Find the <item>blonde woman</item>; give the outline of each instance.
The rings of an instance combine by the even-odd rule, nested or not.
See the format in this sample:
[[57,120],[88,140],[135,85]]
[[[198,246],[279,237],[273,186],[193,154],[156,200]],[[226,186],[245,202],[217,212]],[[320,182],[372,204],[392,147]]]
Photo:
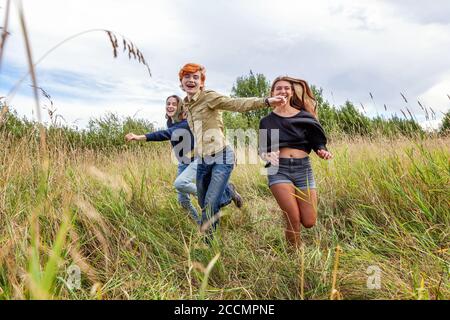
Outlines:
[[327,139],[324,131],[317,118],[316,103],[314,95],[306,81],[289,77],[279,77],[274,80],[271,89],[271,96],[282,96],[286,98],[286,102],[275,107],[272,113],[260,120],[260,146],[259,151],[262,159],[267,160],[269,187],[284,215],[286,222],[285,236],[288,242],[295,247],[300,246],[300,227],[310,228],[315,225],[317,218],[317,194],[314,176],[309,155],[313,149],[320,158],[327,160],[332,158],[332,154],[326,148]]

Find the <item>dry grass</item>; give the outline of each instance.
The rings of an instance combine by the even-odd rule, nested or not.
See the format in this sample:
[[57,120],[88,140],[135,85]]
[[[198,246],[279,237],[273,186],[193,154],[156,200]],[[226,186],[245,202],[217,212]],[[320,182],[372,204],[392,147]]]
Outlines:
[[[302,230],[304,245],[300,251],[290,250],[284,241],[282,216],[257,165],[239,165],[233,173],[233,179],[247,203],[241,212],[230,206],[224,210],[221,224],[212,248],[202,248],[202,237],[185,212],[179,207],[172,185],[176,170],[170,166],[169,150],[157,154],[148,149],[120,150],[114,152],[90,151],[46,146],[45,139],[46,133],[41,130],[39,143],[27,136],[13,140],[2,126],[0,136],[0,299],[56,298],[63,299],[329,299],[361,299],[446,299],[450,298],[448,257],[450,216],[449,211],[450,178],[448,138],[387,140],[383,139],[336,141],[330,146],[336,157],[330,162],[313,160],[320,193],[318,226],[310,230]],[[89,32],[99,31],[106,32],[113,48],[113,56],[118,56],[119,36],[108,30],[87,30],[65,39],[47,52],[43,57],[33,62],[23,11],[20,6],[23,35],[27,48],[30,73],[33,79],[35,66],[51,52],[66,42]],[[382,272],[382,289],[372,290],[366,286],[367,268],[376,265]],[[131,42],[122,36],[123,51],[150,70],[142,52]],[[80,289],[70,287],[70,276],[67,272],[73,264],[81,270]],[[5,26],[0,56],[3,52],[7,33]],[[35,78],[33,84],[36,94],[38,87]],[[22,80],[10,91],[10,97]],[[38,113],[40,108],[36,97]]]
[[[6,299],[40,298],[85,299],[99,298],[112,299],[329,299],[332,292],[334,299],[445,299],[450,297],[448,282],[448,247],[449,203],[448,138],[419,141],[396,140],[386,147],[383,141],[366,141],[340,142],[330,146],[336,156],[331,163],[312,158],[320,193],[318,226],[310,230],[303,230],[304,252],[291,251],[284,241],[282,216],[256,165],[238,165],[232,178],[247,202],[242,212],[231,206],[225,209],[215,244],[210,249],[202,248],[200,235],[187,215],[179,206],[172,185],[176,172],[176,165],[170,165],[169,151],[156,154],[146,149],[105,154],[88,152],[65,153],[60,150],[50,150],[48,172],[41,172],[35,160],[37,148],[30,147],[28,140],[15,143],[1,138],[0,172],[0,244],[0,286]],[[382,270],[381,290],[370,290],[366,288],[367,268],[374,264]],[[72,264],[81,268],[81,290],[70,290],[65,283],[69,280],[67,270]],[[46,267],[58,242],[62,243],[55,269]],[[64,240],[59,235],[66,217],[71,217]],[[335,250],[338,245],[341,249],[338,268]],[[35,267],[30,267],[34,251]],[[34,279],[35,285],[27,279]]]

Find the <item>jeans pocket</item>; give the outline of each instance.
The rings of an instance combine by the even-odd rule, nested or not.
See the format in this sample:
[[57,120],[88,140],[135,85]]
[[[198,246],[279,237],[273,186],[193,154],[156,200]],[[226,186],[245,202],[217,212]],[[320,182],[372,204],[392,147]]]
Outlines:
[[224,158],[224,164],[226,164],[234,166],[235,164],[235,155],[233,149],[229,146],[227,146],[224,151],[225,151]]

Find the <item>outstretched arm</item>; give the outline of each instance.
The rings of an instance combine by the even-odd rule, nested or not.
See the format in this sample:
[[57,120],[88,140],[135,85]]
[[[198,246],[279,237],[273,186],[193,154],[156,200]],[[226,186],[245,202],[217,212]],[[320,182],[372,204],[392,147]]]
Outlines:
[[217,109],[229,111],[241,112],[245,112],[261,108],[268,107],[275,107],[282,104],[286,103],[286,98],[282,96],[279,96],[267,98],[232,98],[219,94],[215,92],[210,92],[210,102],[209,107],[212,109]]
[[174,127],[171,127],[171,128],[164,130],[157,131],[143,135],[137,135],[133,133],[128,133],[125,137],[126,142],[135,141],[164,141],[171,140],[171,138]]
[[146,136],[144,135],[137,135],[133,133],[128,133],[125,137],[126,142],[137,141],[144,141],[146,140]]

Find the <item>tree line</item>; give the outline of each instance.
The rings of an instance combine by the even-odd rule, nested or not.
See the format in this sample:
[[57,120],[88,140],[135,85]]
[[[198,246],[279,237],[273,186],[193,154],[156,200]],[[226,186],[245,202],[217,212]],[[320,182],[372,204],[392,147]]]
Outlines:
[[[363,113],[351,102],[347,100],[343,106],[334,106],[324,99],[322,88],[311,86],[317,100],[319,120],[329,136],[334,139],[343,136],[360,136],[369,138],[382,136],[392,138],[401,136],[412,137],[425,137],[429,135],[448,135],[450,131],[450,110],[445,115],[439,129],[434,132],[425,132],[410,111],[402,112],[402,116],[395,115],[388,118],[382,116],[370,117]],[[151,132],[158,129],[150,120],[131,117],[121,117],[113,113],[108,113],[101,117],[89,120],[88,127],[81,129],[66,124],[62,121],[57,121],[57,115],[49,113],[51,122],[47,127],[47,139],[50,145],[61,146],[74,149],[120,149],[138,147],[124,144],[124,135],[129,132]],[[3,139],[19,139],[25,137],[38,140],[39,132],[36,128],[36,123],[23,117],[22,118],[3,101],[0,101],[0,131]],[[231,97],[264,97],[270,95],[270,81],[262,74],[256,74],[250,71],[248,75],[238,77],[232,88]],[[258,129],[260,119],[271,112],[271,108],[266,108],[243,113],[224,112],[224,123],[226,128],[233,129]],[[155,148],[154,144],[145,147]]]
[[[388,117],[383,116],[369,117],[365,113],[360,111],[352,102],[347,101],[341,106],[334,106],[324,99],[323,94],[323,89],[312,85],[311,87],[315,95],[317,102],[319,120],[328,134],[332,136],[349,135],[353,136],[356,135],[369,137],[380,136],[394,137],[397,136],[423,136],[429,134],[420,126],[415,117],[409,110],[403,111],[401,116],[395,115]],[[266,77],[262,74],[255,74],[250,70],[249,75],[238,77],[232,89],[231,95],[235,97],[264,97],[270,94],[270,83]],[[245,113],[239,113],[225,112],[224,116],[225,126],[232,129],[243,128],[258,128],[260,119],[271,112],[270,108],[266,108]],[[450,127],[450,109],[445,115],[442,123],[439,129],[435,134],[448,134]],[[386,112],[388,108],[384,105]],[[427,113],[428,118],[428,111],[424,109]]]

